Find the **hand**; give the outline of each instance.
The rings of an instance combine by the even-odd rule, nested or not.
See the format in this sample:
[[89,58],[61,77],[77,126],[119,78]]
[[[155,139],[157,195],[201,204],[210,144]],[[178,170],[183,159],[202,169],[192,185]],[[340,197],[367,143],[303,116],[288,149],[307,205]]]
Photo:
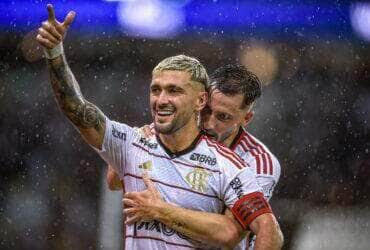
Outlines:
[[54,7],[50,4],[47,5],[48,16],[48,20],[43,22],[41,26],[38,30],[38,34],[35,39],[43,46],[48,49],[52,49],[56,46],[63,40],[68,29],[74,19],[76,14],[74,11],[70,11],[67,15],[62,23],[58,22],[55,17]]
[[164,203],[159,192],[156,188],[154,183],[153,183],[145,172],[143,175],[143,180],[147,188],[146,190],[139,192],[129,192],[124,194],[123,202],[124,208],[123,210],[126,216],[126,220],[125,223],[129,225],[133,224],[139,221],[148,221],[156,219],[157,212],[160,207]]

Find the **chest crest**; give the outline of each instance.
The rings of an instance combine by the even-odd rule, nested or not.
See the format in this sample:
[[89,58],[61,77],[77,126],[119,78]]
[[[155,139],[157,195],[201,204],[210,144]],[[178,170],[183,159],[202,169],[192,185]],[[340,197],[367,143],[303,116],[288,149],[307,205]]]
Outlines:
[[201,168],[194,168],[193,170],[188,173],[185,177],[185,178],[187,182],[191,187],[192,189],[203,193],[207,191],[208,189],[208,181],[210,174],[209,172]]

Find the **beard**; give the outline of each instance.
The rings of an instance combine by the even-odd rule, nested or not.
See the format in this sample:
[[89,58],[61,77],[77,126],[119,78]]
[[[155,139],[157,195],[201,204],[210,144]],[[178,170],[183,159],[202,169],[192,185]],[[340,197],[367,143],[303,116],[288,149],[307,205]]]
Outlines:
[[154,127],[156,131],[157,132],[159,133],[169,135],[167,134],[172,134],[178,131],[182,126],[181,126],[178,124],[173,122],[165,124],[161,124],[161,123],[154,122]]
[[174,117],[169,121],[165,121],[161,122],[161,117],[153,111],[152,112],[154,115],[154,126],[155,130],[159,133],[168,135],[172,134],[176,132],[185,126],[191,120],[192,114],[191,112],[187,112],[177,113],[178,109],[174,109]]

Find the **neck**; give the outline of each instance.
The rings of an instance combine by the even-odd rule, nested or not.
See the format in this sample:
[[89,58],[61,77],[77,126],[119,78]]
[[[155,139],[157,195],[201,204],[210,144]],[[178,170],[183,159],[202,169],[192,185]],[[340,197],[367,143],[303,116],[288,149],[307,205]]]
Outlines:
[[197,125],[196,120],[193,120],[187,124],[174,133],[170,134],[159,134],[159,136],[162,142],[170,151],[174,153],[179,152],[189,147],[198,135],[199,135],[200,131]]
[[229,148],[230,148],[231,145],[234,141],[237,136],[238,136],[240,129],[241,129],[243,128],[239,127],[238,128],[234,130],[226,140],[224,140],[222,144]]

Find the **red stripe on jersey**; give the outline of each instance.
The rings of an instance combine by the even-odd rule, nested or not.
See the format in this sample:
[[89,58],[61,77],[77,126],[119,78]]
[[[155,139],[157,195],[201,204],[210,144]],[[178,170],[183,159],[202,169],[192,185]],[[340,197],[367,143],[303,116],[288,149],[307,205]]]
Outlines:
[[243,143],[246,147],[246,151],[244,152],[246,152],[255,148],[248,139],[249,138],[243,137],[242,141],[241,139],[241,143]]
[[251,143],[252,142],[249,142],[247,138],[243,138],[243,140],[241,141],[246,147],[246,152],[249,151],[254,150],[258,152],[256,154],[260,153],[257,151],[259,150],[255,148]]
[[[222,201],[219,197],[212,195],[211,195],[204,193],[198,192],[194,190],[179,186],[171,184],[161,181],[155,179],[151,179],[152,183],[153,182],[159,183],[165,186],[177,189],[179,189],[190,192],[203,196],[205,196],[211,198],[217,199],[221,201]],[[127,174],[124,174],[124,177],[128,176],[131,177],[138,179],[142,179],[142,177],[140,176],[129,173],[125,173]]]
[[253,146],[247,139],[248,138],[244,138],[241,141],[242,144],[246,145],[247,149],[246,151],[248,151],[248,149],[254,158],[255,158],[256,162],[256,172],[257,174],[261,174],[261,163],[259,151],[254,147]]
[[189,164],[176,160],[174,160],[172,159],[173,162],[186,166],[194,168],[198,168],[207,170],[213,172],[217,173],[221,173],[221,171],[219,170],[212,169],[197,165],[193,165]]
[[208,139],[209,141],[214,144],[218,147],[221,149],[219,150],[221,150],[237,160],[243,167],[245,167],[244,162],[244,160],[237,154],[232,150],[222,144],[217,142],[218,141],[212,140],[209,138]]
[[243,161],[239,158],[240,159],[236,158],[239,157],[231,151],[228,152],[220,147],[219,148],[219,144],[216,143],[211,141],[206,138],[206,142],[209,147],[211,147],[215,148],[217,152],[229,160],[239,169],[244,168],[245,166]]
[[268,166],[267,163],[266,154],[264,153],[262,154],[261,154],[263,162],[263,173],[266,174],[267,174],[267,170]]
[[260,155],[254,155],[256,162],[256,166],[257,166],[256,170],[257,174],[261,174],[261,166],[260,159]]
[[132,145],[141,149],[151,155],[155,157],[171,160],[176,163],[186,166],[194,168],[199,168],[207,170],[212,172],[219,173],[221,172],[218,170],[207,168],[202,166],[187,164],[189,163],[180,162],[182,161],[172,159],[169,157],[162,155],[160,155],[153,153],[147,149],[143,147],[142,146],[135,143],[132,143]]
[[272,175],[273,175],[273,165],[271,157],[268,153],[267,155],[268,155],[269,166],[270,166],[269,170],[269,174]]
[[254,142],[250,140],[250,137],[245,136],[244,139],[248,144],[250,147],[256,150],[258,154],[262,154],[262,151],[258,144],[252,143]]
[[244,151],[245,152],[249,151],[248,150],[248,146],[245,144],[247,143],[242,140],[240,140],[238,144],[235,144],[235,146],[240,145]]
[[[272,159],[270,154],[264,147],[264,146],[259,143],[250,135],[246,132],[244,132],[243,136],[244,136],[246,143],[247,141],[249,142],[248,144],[257,149],[257,150],[261,156],[263,161],[263,173],[273,175],[273,166]],[[257,174],[260,174],[261,172],[260,166],[259,169],[259,173],[257,170]],[[256,155],[251,154],[254,156]]]

